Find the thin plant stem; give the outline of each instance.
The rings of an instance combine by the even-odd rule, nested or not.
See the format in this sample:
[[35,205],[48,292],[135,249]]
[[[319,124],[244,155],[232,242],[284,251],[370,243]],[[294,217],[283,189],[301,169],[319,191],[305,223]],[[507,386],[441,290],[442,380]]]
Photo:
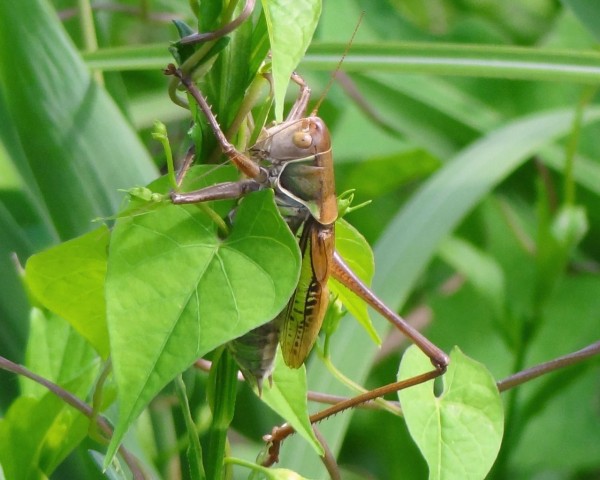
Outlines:
[[206,477],[202,461],[202,451],[196,429],[196,426],[193,420],[186,392],[186,387],[181,374],[175,378],[175,389],[184,419],[189,441],[189,447],[188,458],[190,463],[189,467],[194,479],[205,479]]
[[583,120],[583,115],[586,107],[599,89],[595,86],[587,86],[583,90],[576,108],[571,133],[566,145],[564,173],[564,202],[566,205],[573,206],[576,200],[575,195],[576,184],[573,172],[576,152],[581,132]]
[[[89,0],[78,0],[79,18],[80,25],[83,37],[84,52],[93,52],[98,50],[98,46],[96,33],[93,16],[93,11]],[[98,84],[104,86],[104,80],[102,72],[100,70],[96,70],[93,74],[95,79]]]
[[529,381],[556,370],[564,368],[581,362],[596,355],[600,354],[600,341],[598,341],[584,348],[549,361],[523,370],[504,379],[497,382],[497,385],[500,392],[506,391]]
[[[100,416],[95,416],[93,409],[84,402],[74,395],[58,385],[36,374],[25,367],[10,361],[4,357],[0,356],[0,368],[16,374],[21,375],[43,386],[66,403],[90,419],[95,419],[100,428],[109,439],[113,434],[112,428],[107,420]],[[132,473],[134,480],[144,480],[148,478],[143,472],[136,458],[126,448],[121,445],[118,449],[122,457]]]
[[[369,391],[346,376],[338,369],[334,365],[329,357],[322,357],[322,360],[325,366],[332,375],[341,383],[361,394],[367,394]],[[399,408],[381,398],[378,398],[372,402],[376,404],[381,408],[395,415],[401,415],[402,413]]]
[[182,44],[192,44],[220,38],[235,30],[237,28],[251,15],[255,5],[255,0],[246,0],[246,3],[240,15],[235,19],[229,22],[233,13],[233,11],[237,4],[237,0],[230,2],[225,16],[227,19],[228,23],[218,30],[211,32],[205,32],[193,34],[185,37],[181,40]]
[[323,448],[324,452],[322,459],[323,463],[329,474],[331,480],[341,480],[341,474],[335,458],[325,439],[316,426],[317,425],[313,425],[313,431],[317,439]]

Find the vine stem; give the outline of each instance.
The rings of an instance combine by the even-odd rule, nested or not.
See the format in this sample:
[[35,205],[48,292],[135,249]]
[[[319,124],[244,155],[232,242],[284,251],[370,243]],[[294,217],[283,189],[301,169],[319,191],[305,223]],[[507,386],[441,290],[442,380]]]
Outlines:
[[[25,367],[0,356],[0,368],[25,377],[43,386],[60,398],[66,403],[74,408],[90,419],[95,419],[99,427],[108,437],[112,436],[113,431],[108,421],[102,417],[96,415],[91,407],[77,397],[58,385],[36,374]],[[144,474],[135,457],[126,448],[121,445],[119,451],[123,459],[130,469],[132,473],[134,480],[144,480],[147,478]]]
[[[582,349],[521,371],[497,382],[497,386],[500,392],[506,391],[550,372],[574,365],[594,356],[600,354],[600,340]],[[25,377],[43,386],[57,396],[90,419],[94,419],[99,427],[109,438],[113,434],[112,429],[107,420],[100,416],[96,416],[92,407],[58,385],[36,374],[25,367],[0,356],[0,368]],[[135,457],[124,447],[120,446],[119,451],[132,473],[134,480],[145,480],[146,478]],[[339,411],[339,403],[347,403],[349,408],[359,406],[357,398],[350,399],[334,396],[313,393],[314,400],[336,403]],[[289,428],[283,427],[276,439],[279,443],[294,431]],[[366,400],[372,399],[374,395],[382,395],[388,386],[377,389],[362,397]],[[317,422],[327,417],[331,409],[327,409],[313,416],[310,419]],[[211,363],[201,359],[195,364],[202,368],[206,368]]]
[[598,341],[582,349],[521,371],[497,382],[497,385],[500,392],[503,392],[543,375],[562,368],[576,364],[600,353],[600,341]]
[[[255,5],[255,0],[246,0],[246,3],[242,11],[238,17],[226,24],[221,28],[212,32],[206,32],[191,34],[181,39],[180,42],[185,45],[203,42],[217,39],[226,35],[232,32],[237,28],[251,15]],[[230,18],[228,14],[228,19]],[[235,6],[235,4],[231,3]]]
[[[556,358],[523,370],[496,382],[498,390],[502,393],[548,373],[577,364],[587,359],[600,354],[600,340],[579,350]],[[339,403],[348,401],[349,397],[327,394],[319,392],[308,391],[308,400],[320,403],[334,405]],[[211,367],[211,362],[204,359],[198,359],[195,364],[196,368],[208,372]],[[356,406],[357,408],[378,409],[383,408],[372,402],[368,402]],[[396,408],[399,408],[399,402],[386,401],[386,403]],[[238,371],[238,381],[245,381],[244,377]]]

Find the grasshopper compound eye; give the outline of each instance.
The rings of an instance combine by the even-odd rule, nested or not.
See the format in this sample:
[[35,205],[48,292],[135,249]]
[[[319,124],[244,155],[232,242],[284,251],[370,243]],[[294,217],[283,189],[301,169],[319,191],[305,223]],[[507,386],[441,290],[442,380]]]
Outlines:
[[304,131],[298,131],[293,134],[292,142],[295,146],[299,148],[305,149],[309,148],[312,144],[312,136],[308,132]]

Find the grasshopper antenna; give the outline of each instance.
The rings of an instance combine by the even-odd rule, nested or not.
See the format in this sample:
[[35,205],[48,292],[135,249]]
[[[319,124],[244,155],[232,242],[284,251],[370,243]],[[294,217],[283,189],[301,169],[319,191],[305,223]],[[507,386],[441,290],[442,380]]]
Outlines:
[[331,88],[336,78],[337,73],[341,70],[341,67],[352,45],[365,13],[366,12],[362,11],[349,41],[335,69],[332,73],[330,77],[329,81],[323,93],[320,97],[315,106],[311,112],[310,116],[316,116],[319,109],[325,97]]

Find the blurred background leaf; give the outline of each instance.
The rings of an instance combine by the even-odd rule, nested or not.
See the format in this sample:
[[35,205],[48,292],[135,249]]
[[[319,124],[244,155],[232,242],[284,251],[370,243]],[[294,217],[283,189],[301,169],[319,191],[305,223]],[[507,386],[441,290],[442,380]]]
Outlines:
[[[319,111],[332,131],[338,193],[355,187],[357,203],[371,199],[373,204],[346,217],[376,247],[374,290],[410,318],[427,323],[426,334],[448,352],[454,345],[488,367],[497,380],[524,367],[573,351],[597,340],[600,291],[600,151],[598,118],[600,57],[597,51],[599,4],[578,0],[436,1],[332,0],[325,2],[314,42],[298,69],[319,98],[363,10],[366,14],[337,81]],[[197,27],[187,0],[169,2],[126,0],[109,5],[69,0],[32,0],[28,2],[0,2],[0,271],[0,354],[24,363],[31,309],[10,253],[15,252],[21,265],[34,252],[94,229],[91,219],[113,215],[123,198],[118,189],[147,184],[164,164],[162,149],[150,139],[150,127],[156,118],[168,124],[171,142],[178,157],[188,148],[189,114],[170,102],[161,70],[170,59],[167,48],[177,37],[173,18]],[[597,360],[544,377],[502,397],[507,408],[506,433],[500,456],[489,478],[591,479],[600,476],[600,390]],[[427,468],[400,419],[384,412],[359,411],[335,417],[319,425],[348,478],[426,478]],[[376,316],[375,325],[385,342],[380,353],[356,322],[345,319],[331,340],[336,366],[369,387],[393,381],[404,344]],[[168,390],[142,415],[127,440],[147,468],[166,479],[172,468],[186,473],[184,448],[176,448],[185,429]],[[239,434],[232,442],[234,456],[255,459],[262,435],[280,421],[245,386],[240,388],[234,425]],[[282,465],[313,479],[325,475],[311,447],[292,437],[282,447]],[[567,251],[554,236],[557,213],[571,207],[588,226],[587,234]],[[55,472],[52,478],[101,478],[84,441]],[[201,437],[206,428],[205,377],[192,372],[185,375],[191,406]],[[240,53],[234,70],[220,69],[222,79],[239,91],[258,65]],[[313,360],[307,372],[310,389],[349,395]],[[34,334],[40,350],[72,348],[71,333],[51,336],[37,319]],[[20,390],[13,376],[0,375],[0,407],[4,417]],[[565,254],[564,269],[546,261],[545,251]],[[14,408],[38,409],[21,398]],[[68,356],[65,349],[53,360],[55,366]],[[77,7],[93,6],[92,11],[80,14]],[[219,109],[232,104],[223,96]],[[40,358],[26,360],[39,368]]]

